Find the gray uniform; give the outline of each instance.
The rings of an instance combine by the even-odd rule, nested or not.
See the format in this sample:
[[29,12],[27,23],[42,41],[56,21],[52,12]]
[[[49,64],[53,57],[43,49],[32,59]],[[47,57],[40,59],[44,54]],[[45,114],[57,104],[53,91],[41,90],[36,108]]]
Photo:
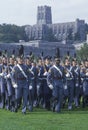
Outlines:
[[[13,84],[16,84],[15,91],[15,95],[16,103],[15,106],[17,111],[17,109],[18,105],[17,107],[20,98],[23,98],[23,106],[22,111],[23,113],[26,112],[27,101],[28,93],[28,78],[25,76],[28,76],[29,72],[28,71],[28,67],[27,66],[23,64],[19,64],[22,70],[21,71],[17,65],[15,66],[14,67],[12,73],[12,80]],[[25,74],[23,74],[24,71]]]
[[[56,67],[53,66],[50,68],[49,73],[47,77],[48,86],[49,85],[51,85],[52,83],[53,87],[52,93],[53,99],[53,111],[60,112],[61,108],[61,106],[63,99],[63,88],[64,74],[64,68],[60,65],[56,66]],[[55,68],[57,67],[58,69]]]

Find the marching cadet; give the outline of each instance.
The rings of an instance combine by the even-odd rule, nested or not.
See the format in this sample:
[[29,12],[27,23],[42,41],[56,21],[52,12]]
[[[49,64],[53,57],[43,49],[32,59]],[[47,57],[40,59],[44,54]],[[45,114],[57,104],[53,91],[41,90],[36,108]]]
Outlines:
[[0,85],[1,97],[1,101],[0,108],[4,108],[6,104],[6,108],[7,106],[8,96],[7,89],[7,85],[5,76],[7,75],[7,57],[4,56],[2,59],[2,64],[0,76],[1,86]]
[[55,62],[53,66],[49,69],[49,74],[48,72],[47,80],[48,86],[52,89],[53,103],[53,111],[58,112],[62,111],[61,110],[61,106],[63,101],[63,87],[64,77],[65,79],[64,74],[64,69],[60,64],[60,58],[59,57],[55,57]]
[[32,65],[31,70],[33,74],[32,78],[31,76],[32,85],[33,89],[32,88],[33,100],[33,106],[36,107],[37,105],[37,90],[38,78],[38,74],[39,72],[36,62],[32,62]]
[[66,80],[64,87],[64,89],[66,89],[68,93],[68,110],[71,110],[72,109],[72,105],[74,97],[74,71],[72,66],[71,66],[69,58],[66,58],[65,61],[65,68],[64,66],[65,70],[65,74]]
[[39,70],[38,77],[38,83],[37,88],[38,100],[38,104],[42,106],[43,108],[45,106],[44,101],[44,85],[43,81],[45,80],[43,80],[44,74],[43,76],[44,72],[44,61],[40,58],[39,57],[38,64],[38,72]]
[[85,63],[81,62],[79,68],[80,66],[80,87],[79,100],[79,104],[81,104],[81,98],[82,100],[82,108],[83,106],[83,79],[84,81],[83,74],[84,70],[85,66],[84,68],[84,64]]
[[28,70],[30,73],[28,76],[28,84],[29,88],[28,93],[28,108],[30,112],[33,111],[33,90],[32,79],[34,75],[33,71],[32,70],[32,63],[31,59],[32,61],[31,57],[27,56],[25,60],[25,63],[28,68]]
[[74,98],[75,106],[78,107],[79,105],[79,101],[80,87],[80,80],[81,82],[80,75],[80,69],[78,65],[77,66],[77,61],[78,60],[74,59],[72,60],[72,64],[74,72]]
[[44,91],[44,100],[45,108],[48,110],[50,110],[50,100],[52,95],[52,91],[48,86],[47,82],[47,78],[48,72],[51,66],[50,60],[51,62],[50,56],[46,56],[44,60],[44,72],[43,77]]
[[83,107],[85,107],[85,105],[88,105],[88,61],[86,60],[85,59],[84,66],[81,71],[81,77],[83,80]]
[[18,104],[21,97],[23,100],[22,109],[22,113],[25,114],[26,112],[27,104],[28,90],[29,89],[28,86],[28,75],[29,73],[28,68],[24,63],[23,57],[22,56],[18,56],[20,57],[17,57],[17,63],[18,61],[17,65],[15,65],[12,71],[12,80],[13,86],[15,89],[15,112],[17,112],[18,108]]
[[[2,108],[1,95],[1,81],[2,69],[2,57],[0,57],[0,108]],[[0,56],[1,56],[1,55],[0,54]]]
[[14,109],[14,107],[15,103],[14,105],[15,99],[15,93],[12,83],[11,76],[12,70],[14,66],[15,58],[14,56],[10,56],[9,61],[8,67],[7,70],[8,68],[7,73],[6,79],[7,83],[7,87],[8,97],[8,105],[7,105],[9,110],[13,111]]

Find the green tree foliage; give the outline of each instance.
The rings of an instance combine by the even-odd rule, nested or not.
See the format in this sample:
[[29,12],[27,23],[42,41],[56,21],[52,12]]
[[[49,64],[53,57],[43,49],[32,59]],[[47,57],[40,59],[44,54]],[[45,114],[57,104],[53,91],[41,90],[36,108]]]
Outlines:
[[88,44],[86,42],[81,48],[81,49],[77,51],[77,56],[79,60],[83,60],[87,59],[88,61]]
[[24,26],[19,26],[8,24],[3,24],[1,25],[0,26],[0,42],[10,43],[11,42],[19,42],[19,40],[23,40],[27,41],[28,39],[26,35],[24,30]]
[[88,24],[85,24],[86,34],[88,34]]

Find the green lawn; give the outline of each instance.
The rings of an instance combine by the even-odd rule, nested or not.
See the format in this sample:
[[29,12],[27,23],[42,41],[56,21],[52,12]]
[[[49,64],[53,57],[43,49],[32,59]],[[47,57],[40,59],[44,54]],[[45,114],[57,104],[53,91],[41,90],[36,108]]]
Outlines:
[[27,111],[27,113],[26,115],[22,115],[21,111],[20,109],[18,113],[15,113],[4,110],[0,110],[0,130],[88,130],[88,110],[87,110],[88,108],[84,108],[86,109],[75,109],[74,111],[62,110],[63,111],[59,114],[60,113],[53,113],[53,112],[41,109],[33,109],[35,110],[31,113]]

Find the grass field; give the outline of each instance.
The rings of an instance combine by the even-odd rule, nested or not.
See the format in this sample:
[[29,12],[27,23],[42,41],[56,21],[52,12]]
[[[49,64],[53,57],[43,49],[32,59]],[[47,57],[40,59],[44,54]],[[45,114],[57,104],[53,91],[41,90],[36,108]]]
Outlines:
[[87,110],[88,108],[84,108],[86,109],[75,109],[72,111],[68,111],[67,109],[63,109],[61,113],[53,113],[53,112],[41,109],[34,109],[34,111],[30,113],[30,112],[27,111],[26,115],[24,115],[20,112],[22,111],[20,109],[18,113],[15,113],[4,110],[0,110],[0,130],[88,130],[88,110]]

